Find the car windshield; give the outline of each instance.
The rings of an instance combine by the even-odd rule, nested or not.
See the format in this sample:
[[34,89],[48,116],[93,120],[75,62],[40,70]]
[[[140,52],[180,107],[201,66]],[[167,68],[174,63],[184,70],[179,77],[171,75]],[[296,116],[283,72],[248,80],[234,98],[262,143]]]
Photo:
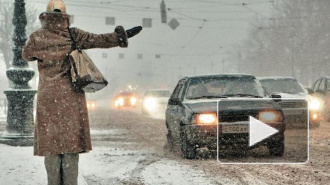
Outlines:
[[124,93],[120,93],[119,96],[125,97],[134,96],[134,93],[126,92],[122,92]]
[[145,96],[160,97],[170,97],[170,95],[171,95],[169,91],[147,91],[145,95]]
[[261,84],[263,85],[267,92],[271,94],[274,93],[285,93],[296,94],[305,93],[304,89],[303,88],[296,80],[292,79],[269,79],[265,80],[260,80]]
[[245,77],[213,77],[195,78],[190,80],[186,93],[186,99],[214,98],[231,97],[263,97],[264,93],[261,85],[259,81],[252,77],[248,77],[244,76]]

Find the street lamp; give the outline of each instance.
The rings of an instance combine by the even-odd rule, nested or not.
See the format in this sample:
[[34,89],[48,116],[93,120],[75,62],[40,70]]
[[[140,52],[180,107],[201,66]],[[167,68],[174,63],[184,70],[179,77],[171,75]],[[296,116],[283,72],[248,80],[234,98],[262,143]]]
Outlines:
[[292,49],[291,54],[291,61],[292,73],[292,77],[296,78],[294,77],[296,77],[295,74],[296,76],[295,71],[295,66],[294,51],[294,37],[295,37],[294,33],[292,33],[291,42],[291,51]]
[[14,51],[13,67],[12,67],[6,71],[6,76],[14,83],[11,89],[4,91],[7,97],[8,103],[7,122],[6,129],[0,138],[0,142],[3,143],[15,146],[28,146],[33,145],[33,130],[34,126],[33,111],[33,102],[36,91],[31,88],[28,83],[33,77],[35,73],[33,69],[29,68],[27,62],[22,59],[21,53],[27,39],[25,29],[27,22],[25,11],[25,4],[24,0],[15,0],[14,6],[14,10],[13,23],[15,27],[13,39],[14,43],[13,53]]

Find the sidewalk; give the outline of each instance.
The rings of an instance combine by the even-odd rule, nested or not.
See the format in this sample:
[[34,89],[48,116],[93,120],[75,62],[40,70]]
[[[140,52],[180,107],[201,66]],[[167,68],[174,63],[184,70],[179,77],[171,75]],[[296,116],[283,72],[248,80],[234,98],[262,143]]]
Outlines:
[[[46,171],[44,165],[44,157],[39,157],[33,156],[33,147],[16,147],[0,144],[0,184],[3,185],[43,185],[47,184],[47,178]],[[80,172],[78,182],[79,185],[87,185],[86,181],[85,181]]]
[[0,132],[2,132],[6,126],[7,116],[4,114],[0,113]]
[[[207,176],[203,171],[194,169],[190,166],[186,165],[179,161],[163,157],[156,154],[146,151],[126,150],[119,148],[96,146],[89,154],[80,154],[79,163],[79,169],[78,184],[81,185],[140,185],[144,184],[149,185],[161,184],[168,185],[197,185],[201,184],[210,185],[218,183],[213,183],[214,179]],[[46,171],[44,165],[44,158],[33,156],[33,147],[13,147],[6,145],[0,144],[0,185],[43,185],[47,184]],[[221,177],[219,183],[230,182],[230,180]]]

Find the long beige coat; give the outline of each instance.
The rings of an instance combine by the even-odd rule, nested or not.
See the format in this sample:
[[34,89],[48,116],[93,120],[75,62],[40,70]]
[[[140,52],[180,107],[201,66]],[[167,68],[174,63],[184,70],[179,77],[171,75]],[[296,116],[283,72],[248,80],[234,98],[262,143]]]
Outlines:
[[[70,50],[72,42],[67,28],[69,25],[69,15],[60,13],[42,13],[39,18],[43,27],[30,35],[30,37],[23,50],[22,55],[26,61],[38,61],[39,78],[39,82],[37,98],[37,111],[34,136],[34,155],[45,156],[68,153],[86,152],[92,150],[90,131],[85,95],[84,93],[78,93],[74,92],[70,84],[68,73],[70,64],[65,60]],[[73,34],[79,46],[83,49],[116,47],[119,45],[118,41],[118,37],[116,33],[102,34],[94,34],[83,31],[77,28],[73,28]]]

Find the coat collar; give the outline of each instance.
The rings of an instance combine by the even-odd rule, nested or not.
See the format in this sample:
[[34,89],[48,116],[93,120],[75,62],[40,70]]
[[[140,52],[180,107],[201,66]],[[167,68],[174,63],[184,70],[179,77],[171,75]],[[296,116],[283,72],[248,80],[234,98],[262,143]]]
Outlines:
[[62,13],[55,13],[43,12],[45,13],[41,13],[39,17],[40,23],[41,21],[42,28],[48,29],[52,29],[56,30],[61,29],[65,29],[70,26],[70,15]]

